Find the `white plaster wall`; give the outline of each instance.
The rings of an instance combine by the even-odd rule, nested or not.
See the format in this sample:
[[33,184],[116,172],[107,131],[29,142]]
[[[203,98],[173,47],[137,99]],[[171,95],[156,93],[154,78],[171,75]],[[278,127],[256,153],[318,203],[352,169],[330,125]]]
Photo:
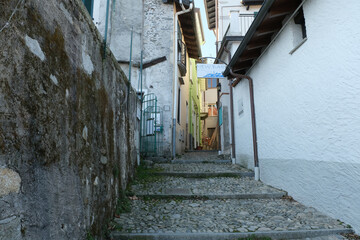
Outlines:
[[[217,102],[217,89],[215,88],[209,88],[209,89],[205,91],[205,103],[214,104]],[[207,84],[207,79],[206,82]]]
[[[304,6],[304,10],[308,39],[293,55],[288,54],[293,48],[293,31],[294,25],[290,24],[256,65],[249,74],[254,78],[255,103],[257,122],[259,156],[262,181],[285,190],[297,200],[305,204],[310,205],[335,218],[340,219],[353,226],[358,233],[360,232],[360,117],[360,56],[360,37],[359,16],[360,4],[357,0],[349,0],[347,4],[350,8],[340,6],[329,0],[318,1],[308,0]],[[235,88],[235,109],[243,100],[245,112],[241,115],[235,114],[237,153],[237,162],[252,167],[252,147],[248,84],[245,80]]]

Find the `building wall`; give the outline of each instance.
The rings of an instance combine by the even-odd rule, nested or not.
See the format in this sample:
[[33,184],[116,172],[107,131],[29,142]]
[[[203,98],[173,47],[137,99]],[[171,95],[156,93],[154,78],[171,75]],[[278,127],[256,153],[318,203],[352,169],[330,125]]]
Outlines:
[[199,145],[201,141],[200,136],[200,129],[199,125],[200,119],[200,95],[201,97],[200,90],[199,80],[197,77],[196,65],[196,61],[194,59],[190,59],[191,64],[190,69],[191,69],[190,74],[191,78],[190,89],[190,95],[189,99],[191,108],[190,110],[189,121],[192,125],[191,126],[190,133],[192,138],[193,138],[192,142],[193,146],[191,147],[195,148]]
[[[113,217],[118,197],[132,177],[136,163],[138,126],[136,117],[137,99],[133,89],[128,89],[128,81],[111,53],[103,59],[102,39],[81,1],[53,0],[43,1],[29,0],[21,2],[10,23],[0,34],[0,44],[2,48],[0,55],[0,210],[0,239],[85,239],[87,232],[99,236]],[[0,22],[5,24],[18,1],[8,1],[0,9]]]
[[209,89],[205,91],[205,103],[207,103],[216,104],[217,100],[217,89],[215,88],[209,88]]
[[[110,0],[109,13],[108,41],[110,47],[125,73],[129,78],[129,70],[131,31],[133,31],[131,85],[140,92],[141,87],[140,72],[141,49],[143,51],[143,63],[149,62],[157,58],[166,57],[166,61],[154,65],[143,70],[142,75],[142,89],[145,94],[153,93],[157,96],[158,109],[162,110],[163,132],[159,135],[160,147],[158,154],[163,155],[170,156],[172,147],[173,97],[173,26],[174,10],[172,4],[165,4],[161,1],[153,0],[120,1]],[[94,16],[99,29],[103,36],[105,34],[106,4],[107,0],[95,0],[94,5],[98,4],[100,8]],[[97,15],[100,20],[96,20]]]
[[173,5],[169,4],[165,4],[161,1],[153,0],[146,0],[144,3],[144,46],[144,61],[149,61],[156,58],[165,56],[167,60],[154,66],[148,68],[143,71],[143,88],[150,92],[154,93],[158,99],[158,105],[163,112],[163,133],[161,141],[162,143],[162,151],[161,155],[171,155],[172,131],[172,122],[173,118],[172,114],[173,104],[173,20],[174,14]]
[[219,41],[223,41],[222,40],[230,23],[230,11],[239,11],[240,14],[252,14],[260,9],[261,5],[257,5],[249,6],[249,10],[248,8],[239,2],[241,1],[228,0],[230,1],[219,1],[218,4],[218,10],[219,22],[218,26],[219,36]]
[[[320,210],[353,226],[356,231],[360,233],[360,208],[356,207],[360,197],[360,158],[360,120],[360,84],[359,80],[360,50],[358,40],[360,29],[355,27],[360,20],[358,1],[353,0],[348,2],[353,8],[340,8],[329,1],[307,1],[304,6],[304,13],[308,38],[306,42],[292,54],[288,54],[294,47],[296,26],[292,23],[286,27],[280,36],[249,73],[254,80],[256,117],[257,117],[258,141],[261,180],[276,187],[284,189],[297,200],[307,205],[313,206]],[[240,109],[239,105],[244,104],[243,114],[235,113],[237,162],[251,168],[253,167],[250,113],[248,87],[247,81],[243,81],[235,89],[235,109]]]
[[[187,71],[185,76],[182,76],[183,80],[184,80],[184,84],[180,84],[179,80],[178,83],[178,88],[179,87],[181,91],[180,104],[180,122],[177,122],[176,131],[177,134],[176,139],[176,154],[180,154],[184,153],[185,148],[189,148],[189,128],[190,130],[189,114],[191,109],[190,106],[189,94],[190,88],[190,60],[187,53],[186,60],[186,65]],[[180,72],[178,73],[178,77],[181,77]]]

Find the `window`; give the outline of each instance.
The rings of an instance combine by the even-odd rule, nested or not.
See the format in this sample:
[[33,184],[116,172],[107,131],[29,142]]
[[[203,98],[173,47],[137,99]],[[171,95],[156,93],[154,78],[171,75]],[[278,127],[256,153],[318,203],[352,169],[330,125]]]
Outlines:
[[180,124],[180,119],[181,111],[180,106],[181,108],[181,90],[179,87],[178,92],[178,96],[177,111],[177,123]]
[[217,104],[209,104],[208,107],[208,116],[218,116],[218,111],[216,105]]
[[93,1],[95,0],[82,0],[89,13],[92,18],[93,16],[93,6],[94,2]]
[[293,31],[293,50],[290,51],[290,54],[293,54],[307,39],[307,35],[305,21],[303,10],[303,8],[300,8],[298,13],[297,14],[294,18]]
[[207,88],[216,88],[217,86],[217,79],[213,78],[214,79],[207,79]]
[[301,7],[298,13],[294,18],[294,20],[295,24],[296,24],[300,25],[301,29],[302,38],[305,39],[307,36],[306,30],[305,21],[303,10],[303,8]]
[[182,41],[182,37],[180,27],[178,22],[178,28],[177,45],[178,61],[177,59],[178,66],[182,77],[186,75],[186,46],[184,42]]

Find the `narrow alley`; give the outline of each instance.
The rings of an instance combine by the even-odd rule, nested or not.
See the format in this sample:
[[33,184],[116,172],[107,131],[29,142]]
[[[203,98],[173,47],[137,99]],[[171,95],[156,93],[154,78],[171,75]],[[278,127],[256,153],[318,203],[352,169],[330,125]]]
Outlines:
[[222,240],[268,240],[272,239],[323,240],[360,240],[360,26],[360,0],[347,0],[345,5],[333,0],[0,0],[0,240]]
[[310,207],[306,207],[292,199],[285,191],[271,187],[253,179],[254,173],[237,165],[232,165],[229,160],[219,158],[216,152],[209,152],[188,153],[170,163],[157,163],[157,159],[153,158],[154,162],[146,161],[147,166],[151,165],[139,179],[135,179],[129,190],[131,208],[130,212],[120,214],[115,220],[114,230],[112,234],[112,239],[162,239],[166,240],[179,239],[240,239],[244,238],[263,239],[346,239],[339,234],[352,233],[352,229],[340,221],[331,218]]

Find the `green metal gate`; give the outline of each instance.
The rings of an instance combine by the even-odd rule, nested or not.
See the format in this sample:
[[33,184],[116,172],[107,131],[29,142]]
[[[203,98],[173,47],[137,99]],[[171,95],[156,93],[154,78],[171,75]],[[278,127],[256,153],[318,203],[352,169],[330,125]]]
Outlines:
[[141,131],[141,145],[140,147],[142,156],[156,156],[160,154],[162,150],[161,137],[163,131],[162,116],[163,118],[161,109],[157,105],[157,97],[151,93],[144,96],[142,103],[142,108]]

